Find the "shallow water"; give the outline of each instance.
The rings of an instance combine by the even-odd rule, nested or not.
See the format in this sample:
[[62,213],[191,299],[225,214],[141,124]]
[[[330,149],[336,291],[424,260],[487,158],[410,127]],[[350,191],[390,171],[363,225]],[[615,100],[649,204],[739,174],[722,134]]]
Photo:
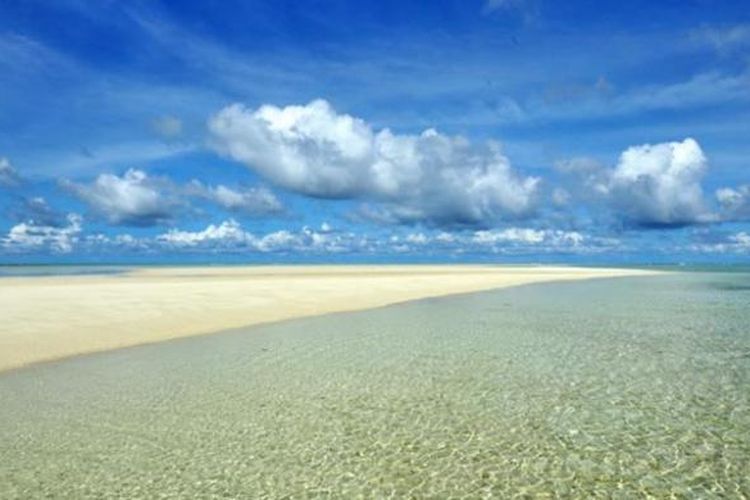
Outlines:
[[527,496],[704,497],[750,496],[750,274],[686,274],[539,285],[416,302],[359,313],[333,315],[93,355],[0,374],[0,498],[67,497],[170,497],[397,496]]
[[13,277],[65,276],[92,275],[104,275],[119,274],[124,272],[129,268],[122,266],[90,265],[4,265],[0,264],[0,278]]

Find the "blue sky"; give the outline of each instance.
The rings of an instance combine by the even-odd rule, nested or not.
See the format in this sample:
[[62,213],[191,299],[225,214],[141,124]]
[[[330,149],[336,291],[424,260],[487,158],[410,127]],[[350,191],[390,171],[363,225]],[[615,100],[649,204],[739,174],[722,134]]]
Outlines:
[[519,0],[400,2],[289,1],[159,2],[0,0],[0,262],[381,261],[538,261],[602,262],[747,261],[750,253],[750,10],[744,2],[614,2]]

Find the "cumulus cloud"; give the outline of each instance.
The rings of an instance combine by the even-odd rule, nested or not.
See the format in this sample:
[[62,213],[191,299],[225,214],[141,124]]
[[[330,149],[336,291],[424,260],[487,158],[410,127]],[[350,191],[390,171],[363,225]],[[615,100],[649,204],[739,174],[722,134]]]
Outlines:
[[177,184],[167,177],[154,177],[139,169],[129,169],[123,175],[101,174],[90,183],[79,183],[68,181],[61,181],[62,185],[88,205],[94,213],[104,217],[111,225],[152,226],[172,221],[181,210],[189,208],[192,197],[207,200],[231,212],[253,215],[276,215],[284,212],[284,206],[271,190],[264,187],[247,187],[237,188],[220,184],[215,186],[204,184],[195,179],[186,184]]
[[474,232],[472,242],[482,245],[514,244],[531,245],[540,245],[544,244],[553,248],[568,247],[577,247],[582,245],[586,239],[581,233],[574,231],[550,230],[540,230],[529,228],[509,228],[501,230],[487,230]]
[[194,247],[219,244],[218,245],[224,247],[239,247],[246,246],[255,240],[253,235],[245,231],[237,221],[230,219],[218,225],[211,224],[203,230],[199,231],[185,231],[172,229],[156,238],[159,241],[175,247]]
[[107,235],[98,233],[87,235],[81,238],[80,247],[85,250],[100,250],[103,248],[115,250],[120,250],[144,252],[152,251],[155,247],[152,240],[148,238],[138,238],[126,233],[127,234]]
[[330,228],[317,231],[305,226],[299,231],[280,230],[262,235],[256,235],[244,229],[240,223],[233,219],[229,219],[217,225],[212,224],[199,231],[186,231],[173,229],[157,237],[155,241],[174,249],[223,250],[237,250],[263,253],[293,251],[326,253],[352,251],[361,247],[361,240],[351,233],[333,233]]
[[18,185],[20,181],[20,177],[15,169],[7,158],[0,157],[0,187],[10,187]]
[[595,160],[586,158],[578,158],[556,163],[556,170],[562,174],[564,184],[570,193],[594,209],[601,218],[601,208],[610,208],[616,219],[623,221],[627,224],[642,227],[676,227],[718,221],[717,216],[709,210],[702,190],[701,181],[708,167],[707,160],[699,144],[694,139],[688,138],[680,142],[672,142],[631,146],[621,153],[617,165],[613,168],[608,168]]
[[446,136],[430,129],[418,135],[395,134],[388,129],[377,131],[361,119],[336,112],[325,100],[317,100],[303,106],[278,107],[266,105],[254,110],[236,104],[223,109],[209,120],[214,147],[226,156],[243,163],[274,184],[298,193],[320,198],[362,198],[381,202],[393,219],[404,222],[421,221],[438,224],[481,224],[501,219],[526,217],[534,210],[539,179],[517,175],[495,141],[476,145],[461,137]]
[[236,189],[222,185],[212,186],[207,186],[194,179],[187,187],[188,194],[209,200],[230,211],[252,215],[277,214],[284,212],[284,206],[272,191],[264,187],[255,187]]
[[48,250],[58,253],[68,253],[72,251],[82,230],[82,218],[76,214],[69,214],[67,218],[67,225],[62,227],[41,224],[31,220],[17,224],[11,228],[6,236],[1,241],[4,248],[9,251],[31,251]]
[[741,221],[750,220],[750,185],[742,185],[735,189],[731,188],[723,188],[716,191],[716,197],[721,209],[721,216],[723,220]]
[[80,184],[66,181],[62,184],[91,207],[96,212],[106,217],[109,222],[113,224],[140,226],[150,226],[169,219],[176,205],[176,201],[170,197],[163,194],[162,189],[164,182],[150,177],[143,170],[131,169],[121,176],[110,174],[101,174],[91,184]]
[[502,229],[452,232],[438,231],[419,231],[376,236],[349,232],[338,232],[329,227],[318,230],[307,227],[297,230],[282,230],[264,234],[255,234],[246,230],[236,220],[230,219],[218,224],[212,224],[201,230],[189,231],[173,229],[158,236],[154,242],[174,250],[195,251],[224,251],[265,253],[284,252],[314,253],[401,254],[409,253],[423,255],[432,252],[491,254],[556,253],[576,253],[585,254],[620,248],[620,242],[614,239],[591,236],[575,231],[514,227]]
[[679,226],[711,221],[713,217],[709,212],[706,206],[700,182],[707,168],[707,160],[699,144],[694,139],[688,138],[683,141],[630,147],[621,154],[619,161],[611,175],[609,190],[615,204],[624,214],[629,221],[642,226]]

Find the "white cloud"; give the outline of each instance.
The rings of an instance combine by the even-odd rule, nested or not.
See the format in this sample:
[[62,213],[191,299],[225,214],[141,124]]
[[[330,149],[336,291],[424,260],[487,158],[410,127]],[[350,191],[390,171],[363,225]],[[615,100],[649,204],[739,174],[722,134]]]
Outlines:
[[99,233],[87,235],[83,238],[81,243],[89,250],[94,249],[101,250],[102,247],[113,248],[120,250],[137,251],[147,251],[152,250],[153,245],[151,240],[147,238],[138,238],[128,234],[119,234],[111,236]]
[[694,244],[689,247],[690,250],[706,253],[746,253],[750,254],[750,233],[743,231],[728,236],[723,241],[712,243],[708,243]]
[[325,252],[323,253],[350,251],[361,246],[353,233],[334,233],[324,230],[318,231],[305,227],[298,231],[281,230],[257,236],[246,230],[235,219],[229,219],[218,225],[211,224],[203,230],[197,231],[184,231],[173,229],[157,237],[156,242],[175,249],[191,249],[230,250],[265,253],[290,251],[309,252]]
[[413,233],[409,234],[405,237],[405,241],[412,244],[419,245],[423,245],[427,244],[429,240],[426,235],[420,232],[421,233]]
[[92,184],[79,184],[65,181],[63,185],[69,189],[98,213],[106,217],[110,223],[127,225],[144,226],[152,225],[169,219],[176,202],[164,195],[161,191],[161,181],[151,178],[143,171],[135,169],[131,169],[121,176],[110,174],[100,174]]
[[[602,223],[610,216],[629,225],[644,227],[674,227],[717,222],[721,220],[720,214],[715,213],[705,199],[701,182],[708,169],[708,161],[698,142],[691,138],[687,138],[680,142],[670,142],[632,146],[622,152],[615,167],[609,168],[595,160],[587,158],[577,158],[555,163],[556,170],[562,174],[561,183],[570,195],[590,209],[590,214]],[[742,195],[738,190],[727,189],[716,192],[726,214],[734,211],[735,217],[740,210]]]
[[444,231],[399,233],[377,237],[347,232],[332,232],[320,231],[305,227],[298,231],[281,230],[261,235],[257,235],[245,230],[237,221],[230,219],[217,225],[211,225],[200,231],[182,231],[173,229],[157,237],[156,243],[173,249],[221,251],[234,251],[268,253],[276,252],[325,253],[339,252],[356,253],[423,253],[437,247],[442,251],[463,253],[472,252],[481,254],[492,253],[556,252],[577,253],[590,253],[618,247],[620,242],[616,240],[589,236],[576,231],[523,228],[515,227],[498,230],[461,231],[449,233]]
[[235,247],[246,246],[253,243],[255,239],[253,235],[243,230],[241,226],[237,221],[230,219],[218,225],[211,224],[205,230],[193,232],[173,229],[157,237],[157,241],[163,242],[170,246],[179,247],[191,247],[217,245],[224,247],[230,246]]
[[319,253],[342,252],[397,253],[422,252],[434,246],[444,251],[505,253],[542,252],[570,252],[589,253],[619,246],[618,240],[588,236],[579,232],[545,229],[520,228],[516,227],[499,230],[450,233],[442,231],[434,233],[416,232],[376,238],[349,232],[339,233],[318,231],[305,227],[298,231],[282,230],[260,235],[246,231],[236,220],[230,219],[217,225],[212,224],[200,231],[181,231],[173,229],[157,237],[157,242],[175,249],[209,249],[240,250],[250,252],[306,252]]
[[363,121],[347,115],[338,115],[325,101],[317,100],[306,106],[290,106],[283,108],[266,105],[254,111],[237,104],[224,108],[210,120],[209,125],[218,149],[229,156],[248,165],[265,177],[286,188],[313,196],[330,197],[350,197],[365,189],[367,170],[373,159],[372,131]]
[[201,197],[210,200],[228,210],[256,215],[263,214],[277,214],[284,211],[283,203],[266,187],[255,187],[240,189],[234,189],[223,185],[213,186],[205,186],[198,181],[194,180],[188,186],[187,190],[188,194]]
[[582,245],[586,239],[581,233],[574,231],[550,230],[539,230],[528,228],[508,228],[501,230],[487,230],[475,232],[472,238],[472,242],[480,245],[517,244],[534,246],[545,245],[553,248],[566,247],[577,247]]
[[450,137],[429,129],[418,135],[399,135],[385,129],[376,132],[363,120],[344,114],[338,114],[326,101],[318,100],[303,106],[278,107],[267,105],[251,110],[237,104],[225,108],[209,120],[214,145],[218,151],[244,164],[278,186],[310,196],[328,198],[364,198],[383,203],[394,219],[401,221],[424,221],[440,224],[474,224],[526,216],[534,210],[538,178],[517,176],[497,143],[491,142],[478,146],[461,137]]
[[92,210],[105,218],[112,224],[120,225],[147,226],[155,225],[170,221],[177,212],[188,207],[190,198],[201,198],[210,201],[231,212],[255,215],[268,215],[284,213],[284,207],[278,198],[266,187],[255,187],[237,188],[224,185],[210,186],[194,180],[184,185],[178,185],[166,177],[154,177],[139,169],[129,169],[122,175],[102,174],[89,183],[77,183],[63,180],[62,185],[90,206]]
[[49,250],[59,253],[68,253],[72,251],[82,230],[82,218],[76,214],[69,214],[67,218],[67,225],[62,227],[39,224],[32,220],[15,225],[1,241],[4,248],[10,251],[28,251]]
[[67,226],[49,226],[30,221],[15,226],[0,241],[0,248],[10,252],[23,252],[45,250],[68,253],[74,249],[83,253],[122,252],[155,253],[171,252],[190,253],[297,254],[322,255],[336,253],[364,255],[410,254],[419,256],[472,254],[479,255],[507,254],[511,255],[555,253],[587,254],[623,248],[618,240],[592,236],[573,231],[516,227],[495,230],[461,231],[450,232],[431,230],[412,232],[398,229],[386,234],[375,234],[335,231],[331,227],[315,229],[306,226],[299,229],[285,229],[258,234],[250,232],[233,218],[195,230],[171,229],[155,236],[135,237],[129,234],[82,234],[81,217],[70,214]]
[[0,157],[0,187],[11,187],[17,185],[20,181],[20,177],[15,169],[7,158]]
[[441,244],[450,244],[455,242],[457,238],[454,234],[448,232],[442,231],[435,236],[435,241]]
[[677,226],[711,221],[715,219],[706,207],[700,182],[707,168],[707,161],[698,143],[690,137],[683,141],[630,147],[622,153],[616,168],[612,171],[609,186],[609,193],[614,204],[630,222],[645,226]]
[[730,241],[735,244],[740,246],[746,250],[750,251],[750,234],[745,232],[740,232],[730,237]]
[[735,189],[731,188],[723,188],[716,191],[716,197],[720,205],[722,218],[726,220],[750,220],[750,185],[742,185]]
[[181,135],[183,130],[183,123],[179,118],[169,115],[165,115],[157,118],[152,121],[151,125],[154,132],[165,139],[173,139]]

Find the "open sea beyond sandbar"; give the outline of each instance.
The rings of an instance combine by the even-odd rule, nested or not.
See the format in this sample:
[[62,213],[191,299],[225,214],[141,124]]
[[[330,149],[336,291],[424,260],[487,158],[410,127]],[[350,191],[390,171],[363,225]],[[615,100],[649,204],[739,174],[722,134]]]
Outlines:
[[742,497],[750,493],[750,273],[687,273],[543,284],[411,302],[362,312],[334,314],[112,351],[42,364],[0,374],[0,498],[204,497],[365,496],[421,497],[543,495],[571,496]]

